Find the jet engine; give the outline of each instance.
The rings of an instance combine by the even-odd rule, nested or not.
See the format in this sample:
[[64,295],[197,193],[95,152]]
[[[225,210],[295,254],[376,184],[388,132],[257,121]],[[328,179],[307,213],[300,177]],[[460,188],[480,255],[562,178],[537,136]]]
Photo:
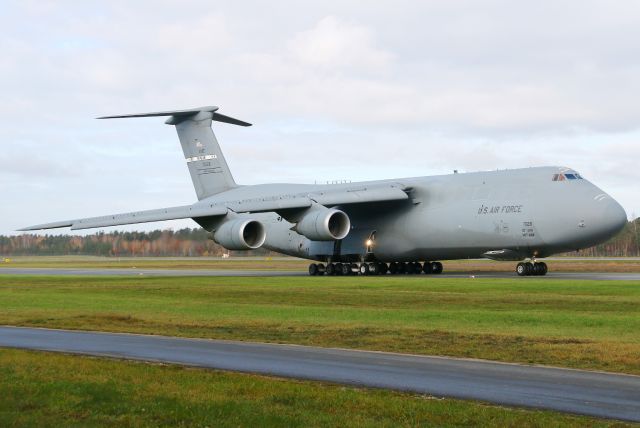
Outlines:
[[262,246],[266,238],[265,228],[261,222],[255,220],[243,218],[228,220],[218,227],[213,234],[214,241],[226,248],[230,250],[249,250],[256,249]]
[[351,225],[348,215],[342,211],[334,208],[330,209],[322,206],[316,206],[307,213],[302,216],[295,227],[296,231],[311,240],[318,241],[325,241],[344,239],[350,231]]

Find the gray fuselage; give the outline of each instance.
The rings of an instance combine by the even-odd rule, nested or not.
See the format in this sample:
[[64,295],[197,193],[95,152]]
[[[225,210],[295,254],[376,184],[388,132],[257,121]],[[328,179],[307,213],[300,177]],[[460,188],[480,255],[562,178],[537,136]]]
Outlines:
[[[312,241],[292,230],[293,225],[274,213],[241,214],[259,220],[266,226],[267,236],[264,247],[282,253],[315,260],[361,260],[369,253],[382,262],[422,260],[439,260],[490,257],[491,252],[502,252],[495,259],[518,260],[530,257],[545,257],[557,253],[580,250],[603,242],[621,230],[627,220],[624,210],[615,200],[589,181],[581,178],[575,171],[560,167],[537,167],[531,168],[330,185],[271,184],[239,187],[199,201],[206,204],[222,200],[245,200],[277,198],[294,198],[324,190],[356,192],[360,189],[386,182],[399,184],[409,189],[409,200],[363,205],[354,204],[336,207],[346,212],[351,220],[351,232],[340,242]],[[564,178],[560,181],[553,181],[559,174]]]

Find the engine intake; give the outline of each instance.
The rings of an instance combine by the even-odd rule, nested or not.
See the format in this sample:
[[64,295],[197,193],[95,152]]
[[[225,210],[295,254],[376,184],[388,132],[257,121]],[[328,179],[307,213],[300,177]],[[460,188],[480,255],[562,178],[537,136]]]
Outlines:
[[217,228],[213,235],[215,242],[230,250],[249,250],[256,249],[262,246],[266,238],[266,234],[265,229],[262,223],[258,221],[250,219],[236,219],[224,222],[221,226]]
[[311,240],[320,241],[338,240],[346,237],[350,230],[351,226],[350,220],[347,214],[340,210],[334,208],[330,209],[325,207],[316,207],[302,217],[298,222],[295,229],[296,231]]

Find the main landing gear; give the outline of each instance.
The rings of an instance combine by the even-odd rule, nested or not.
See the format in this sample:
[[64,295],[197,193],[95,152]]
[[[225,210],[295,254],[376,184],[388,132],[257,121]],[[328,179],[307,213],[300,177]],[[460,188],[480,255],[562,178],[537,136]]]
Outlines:
[[516,267],[516,271],[517,275],[522,276],[543,276],[547,274],[548,270],[546,263],[542,262],[519,262]]
[[346,263],[327,263],[326,265],[321,263],[313,263],[309,265],[309,273],[311,276],[322,275],[338,276],[359,275],[368,275],[405,274],[409,275],[418,274],[440,274],[443,270],[443,265],[439,262],[394,262],[389,264],[380,262]]

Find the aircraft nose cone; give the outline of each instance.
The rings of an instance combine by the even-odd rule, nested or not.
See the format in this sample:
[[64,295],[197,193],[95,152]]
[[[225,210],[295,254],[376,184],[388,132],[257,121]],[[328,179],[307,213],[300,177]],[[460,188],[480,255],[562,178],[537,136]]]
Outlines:
[[595,203],[600,207],[593,213],[597,213],[595,218],[591,219],[591,225],[587,225],[591,232],[601,241],[607,240],[619,232],[627,224],[627,217],[626,213],[620,204],[612,198],[607,197],[600,200],[596,200]]
[[607,203],[607,207],[605,209],[605,226],[611,230],[612,234],[616,234],[626,225],[627,221],[627,216],[625,211],[621,205],[616,201],[614,199],[610,199]]

